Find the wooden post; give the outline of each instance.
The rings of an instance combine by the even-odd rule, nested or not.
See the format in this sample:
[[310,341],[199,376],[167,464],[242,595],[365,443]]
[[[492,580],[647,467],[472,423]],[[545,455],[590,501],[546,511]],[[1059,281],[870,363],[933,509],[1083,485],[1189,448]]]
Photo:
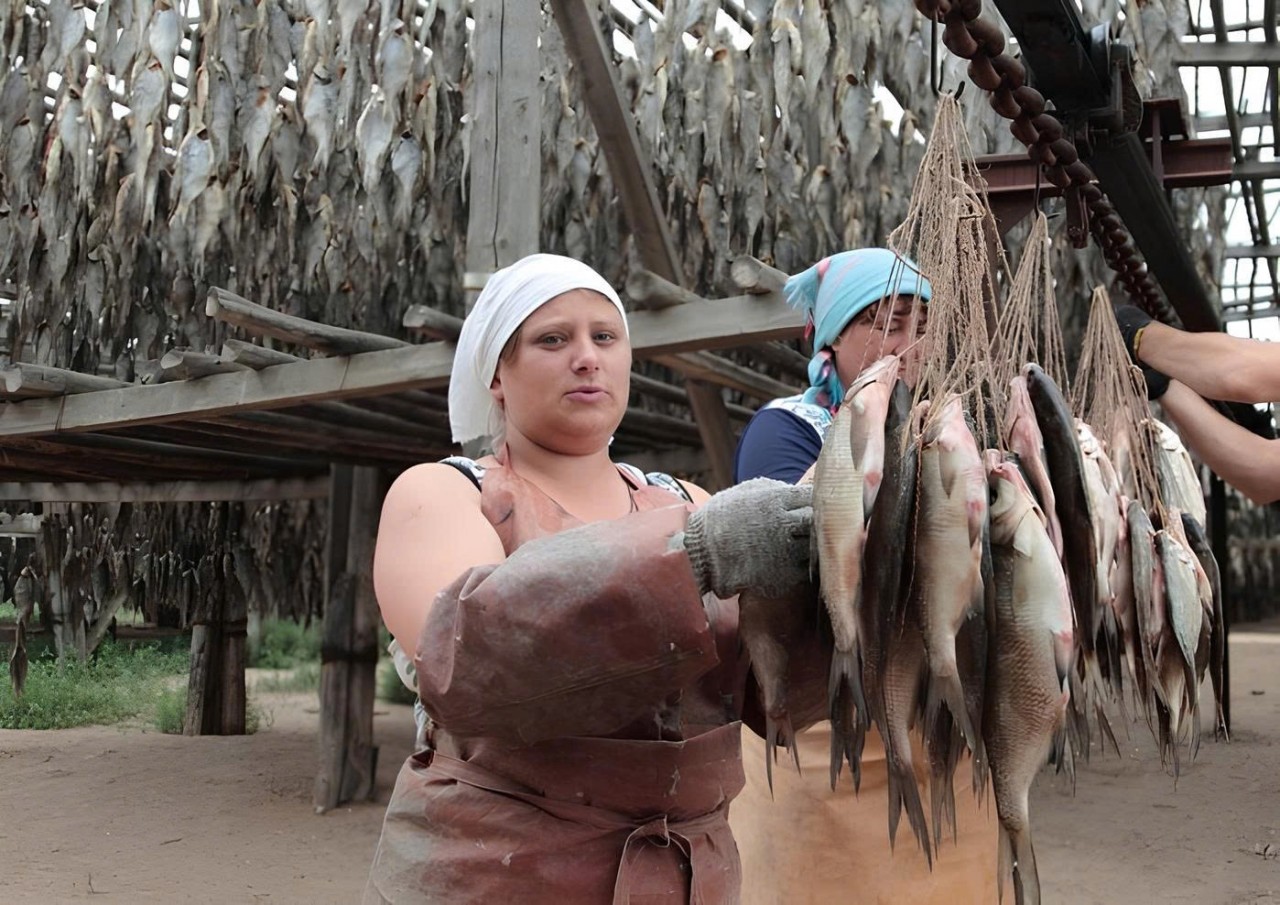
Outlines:
[[[466,310],[469,314],[489,274],[539,250],[541,215],[541,113],[539,36],[542,23],[539,5],[521,0],[475,0],[473,7],[473,45],[476,64],[470,114],[473,118],[470,141],[469,212],[465,259]],[[483,441],[473,440],[464,445],[463,453],[475,458],[486,452]]]
[[523,0],[476,0],[473,7],[475,75],[471,109],[472,123],[469,181],[469,216],[465,258],[468,312],[486,275],[538,250],[541,218],[540,157],[541,126],[540,57],[538,47],[541,22],[540,5]]
[[70,658],[82,659],[85,654],[85,634],[82,616],[72,596],[66,592],[63,576],[63,565],[67,552],[67,535],[70,525],[70,508],[68,504],[47,504],[45,520],[43,524],[43,557],[51,620],[57,656],[60,661]]
[[[193,618],[190,667],[186,715],[183,726],[184,735],[243,734],[245,726],[244,642],[245,636],[241,597],[228,586],[234,575],[225,575],[220,561],[214,570],[216,585],[198,600]],[[231,534],[230,504],[218,503],[210,535],[225,550]]]
[[1230,667],[1229,641],[1231,613],[1228,603],[1232,598],[1227,511],[1225,487],[1221,478],[1215,473],[1210,472],[1209,531],[1213,555],[1219,565],[1220,584],[1223,612],[1223,638],[1222,715],[1222,727],[1229,736],[1231,724]]
[[229,567],[231,549],[240,531],[244,505],[233,503],[220,503],[225,513],[223,524],[223,555],[217,569],[220,579],[218,583],[222,609],[220,681],[221,689],[218,733],[224,735],[245,735],[247,719],[247,699],[245,671],[247,664],[247,619],[248,589],[241,588],[234,567]]
[[[596,0],[552,0],[551,7],[581,81],[584,99],[594,125],[644,268],[673,284],[681,284],[681,270],[672,238],[658,199],[652,171],[642,156],[633,114],[626,106],[610,51],[599,28],[599,7]],[[677,357],[660,362],[683,373],[692,410],[711,464],[713,479],[707,485],[712,491],[731,485],[734,438],[728,427],[728,418],[721,389],[690,377]]]
[[372,585],[372,559],[382,495],[381,474],[373,467],[333,466],[332,473],[330,528],[326,568],[327,591],[322,650],[320,767],[315,784],[314,801],[317,812],[324,812],[346,801],[367,799],[373,796],[377,751],[373,744],[373,707],[375,698],[379,616]]

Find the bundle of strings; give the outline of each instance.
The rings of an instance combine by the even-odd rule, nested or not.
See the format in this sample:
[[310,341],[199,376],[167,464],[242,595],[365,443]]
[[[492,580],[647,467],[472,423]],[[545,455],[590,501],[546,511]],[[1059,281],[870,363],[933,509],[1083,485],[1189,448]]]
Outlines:
[[[993,369],[992,347],[997,295],[995,268],[1008,269],[981,177],[978,173],[956,98],[949,94],[940,98],[936,120],[914,184],[907,216],[889,237],[889,247],[914,259],[933,285],[927,326],[921,339],[923,363],[915,391],[915,404],[928,397],[938,403],[958,395],[975,424],[979,444],[995,445],[999,432],[996,413],[1003,412],[1003,388],[997,385]],[[943,413],[943,405],[932,405],[922,430]],[[994,268],[988,251],[994,247],[998,259]]]
[[1066,358],[1050,263],[1050,246],[1046,216],[1038,211],[999,319],[996,376],[999,387],[1008,387],[1025,362],[1036,362],[1065,393],[1068,388]]
[[1162,523],[1165,515],[1160,497],[1154,454],[1155,439],[1141,371],[1132,364],[1113,313],[1111,301],[1105,288],[1100,286],[1093,291],[1090,313],[1071,395],[1072,408],[1093,430],[1096,436],[1108,443],[1126,494],[1139,501],[1146,510],[1159,513]]

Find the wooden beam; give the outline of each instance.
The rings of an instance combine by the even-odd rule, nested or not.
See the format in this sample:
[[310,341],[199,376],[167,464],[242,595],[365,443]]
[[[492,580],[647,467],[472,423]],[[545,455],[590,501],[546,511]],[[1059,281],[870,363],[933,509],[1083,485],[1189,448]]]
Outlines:
[[655,356],[654,360],[673,369],[682,371],[688,377],[699,379],[716,387],[724,386],[760,400],[768,400],[793,394],[795,390],[792,386],[722,357],[706,352],[697,352],[679,356]]
[[424,305],[412,305],[407,309],[401,323],[405,329],[428,336],[434,339],[456,342],[460,334],[463,320],[455,316]]
[[[567,49],[579,73],[583,95],[631,230],[644,268],[672,284],[681,284],[681,271],[673,240],[659,201],[651,166],[643,159],[633,113],[625,104],[612,54],[598,25],[599,5],[591,0],[551,0],[552,9]],[[725,487],[732,481],[732,455],[724,453],[731,438],[712,435],[728,424],[722,395],[717,387],[703,386],[674,360],[668,364],[684,375],[693,411],[712,462],[715,483]]]
[[643,269],[637,269],[628,276],[625,289],[627,295],[638,308],[649,310],[659,310],[683,304],[702,304],[704,299],[659,275]]
[[646,472],[658,471],[680,477],[700,476],[709,473],[710,465],[705,449],[684,447],[680,448],[648,451],[619,455],[620,460],[633,465]]
[[[433,343],[342,357],[310,359],[254,371],[215,375],[195,382],[137,385],[49,399],[32,399],[0,405],[0,436],[35,436],[63,431],[96,431],[147,424],[206,419],[327,400],[394,393],[447,386],[454,347],[445,343]],[[671,353],[714,348],[729,348],[800,335],[801,325],[798,314],[772,296],[745,296],[707,301],[706,305],[633,313],[628,322],[636,358],[655,358]],[[751,371],[739,365],[732,369],[706,363],[703,371],[728,376],[728,372]],[[766,379],[756,375],[751,392],[767,398]],[[773,381],[789,393],[792,389]]]
[[570,57],[578,71],[582,94],[604,153],[640,258],[645,268],[673,283],[681,282],[677,255],[658,197],[652,172],[642,153],[633,115],[624,105],[611,52],[598,25],[599,6],[590,0],[552,0],[551,7]]
[[206,304],[206,314],[220,321],[238,326],[254,334],[270,336],[297,345],[336,355],[342,355],[399,348],[409,345],[402,340],[387,336],[326,325],[270,309],[219,287],[209,289]]
[[133,386],[49,399],[29,400],[0,407],[0,435],[19,436],[68,431],[94,431],[114,427],[214,417],[246,411],[447,384],[453,349],[445,344],[427,344],[345,357],[314,359],[265,369],[212,376],[201,381]]
[[[154,503],[232,501],[277,501],[323,499],[328,496],[328,478],[312,477],[241,481],[223,480],[120,483],[111,482],[0,482],[0,501],[107,503],[121,502]],[[6,532],[8,525],[0,525],[0,536]]]
[[[42,531],[43,516],[31,513],[21,513],[11,518],[4,512],[5,519],[0,520],[0,537],[38,537]],[[36,501],[31,497],[17,497],[16,500],[27,501]],[[0,484],[0,489],[7,485]],[[5,499],[1,495],[0,499]]]
[[228,338],[222,346],[221,358],[227,362],[244,365],[255,370],[282,364],[287,364],[307,360],[301,357],[252,343]]
[[786,282],[790,278],[787,274],[749,255],[739,255],[730,263],[730,277],[738,288],[749,294],[758,294],[781,293]]
[[2,372],[6,392],[10,394],[22,393],[47,396],[82,393],[129,386],[130,384],[112,378],[30,363],[14,363]]
[[158,383],[180,380],[189,380],[250,369],[247,365],[225,360],[217,355],[189,349],[174,349],[164,354],[160,360],[160,367],[151,380]]
[[787,375],[796,379],[803,385],[808,385],[808,367],[810,359],[792,347],[782,342],[760,344],[749,348],[747,353],[755,358],[782,371]]

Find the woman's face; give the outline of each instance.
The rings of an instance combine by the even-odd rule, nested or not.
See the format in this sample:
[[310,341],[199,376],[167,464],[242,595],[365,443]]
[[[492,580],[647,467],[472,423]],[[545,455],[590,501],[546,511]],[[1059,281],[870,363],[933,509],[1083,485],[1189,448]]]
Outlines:
[[913,387],[919,374],[921,344],[917,342],[927,323],[927,307],[919,302],[915,296],[904,296],[891,301],[884,300],[859,313],[845,328],[832,345],[837,373],[846,388],[870,365],[885,355],[894,354],[902,357],[902,378]]
[[518,434],[543,447],[566,454],[583,455],[605,447],[626,411],[632,355],[620,313],[608,299],[591,290],[575,289],[555,297],[526,318],[508,352],[501,359],[490,390],[504,413],[508,435]]

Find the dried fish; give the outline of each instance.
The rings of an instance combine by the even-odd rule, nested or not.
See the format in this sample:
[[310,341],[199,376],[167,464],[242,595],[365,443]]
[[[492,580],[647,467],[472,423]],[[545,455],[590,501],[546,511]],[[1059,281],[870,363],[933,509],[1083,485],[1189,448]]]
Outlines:
[[992,647],[1001,653],[989,661],[990,700],[983,728],[1000,824],[999,873],[1002,891],[1011,879],[1018,904],[1040,902],[1040,887],[1031,834],[1028,800],[1031,784],[1052,751],[1065,760],[1070,755],[1065,735],[1070,676],[1074,669],[1075,647],[1071,607],[1065,578],[1031,492],[1014,464],[989,460],[988,469],[992,488],[991,525],[996,591]]

